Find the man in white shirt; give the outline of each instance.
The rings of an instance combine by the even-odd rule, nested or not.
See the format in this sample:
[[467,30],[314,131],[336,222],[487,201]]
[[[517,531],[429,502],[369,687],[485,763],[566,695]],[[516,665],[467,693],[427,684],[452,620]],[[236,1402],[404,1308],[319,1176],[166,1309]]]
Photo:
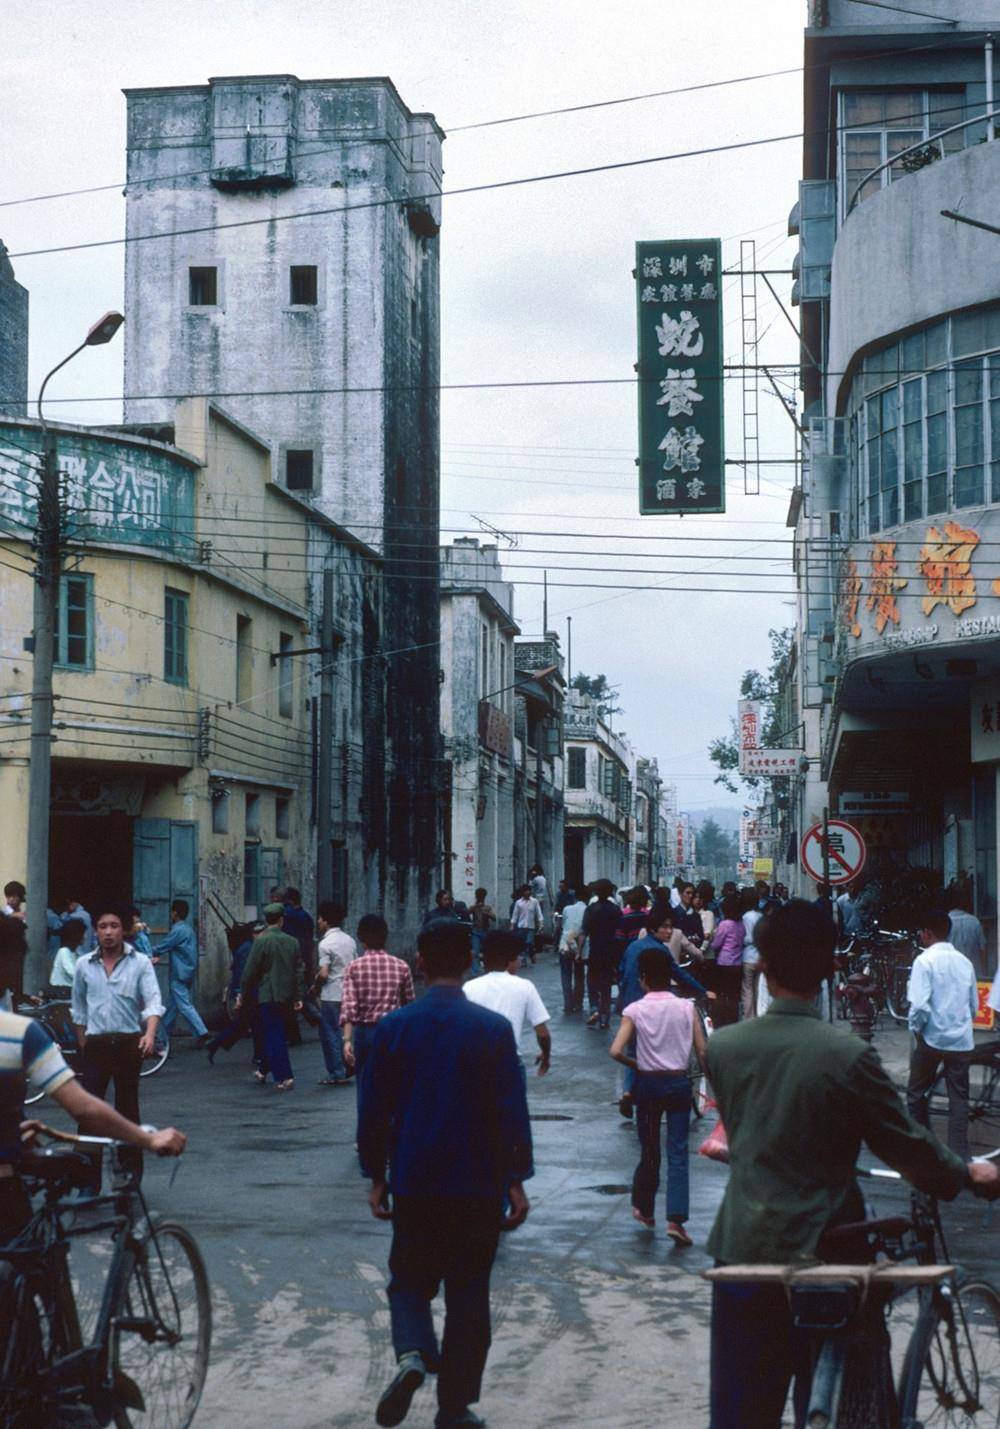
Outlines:
[[582,1011],[586,970],[585,947],[586,941],[582,931],[583,920],[587,907],[586,899],[575,893],[572,901],[564,905],[561,915],[559,950],[559,960],[564,1003],[563,1012],[567,1015]]
[[529,885],[525,884],[519,889],[517,898],[512,907],[510,920],[511,928],[517,933],[521,946],[521,963],[526,966],[528,961],[535,963],[535,939],[543,924],[543,917],[541,907],[537,899],[531,894]]
[[346,910],[335,902],[323,901],[317,911],[317,925],[320,936],[316,984],[319,990],[321,1019],[319,1030],[327,1076],[320,1081],[320,1085],[346,1085],[349,1081],[348,1071],[343,1058],[343,1041],[340,1019],[345,969],[357,957],[357,947],[354,939],[341,929]]
[[539,1048],[536,1064],[540,1076],[549,1070],[551,1058],[551,1038],[548,1026],[549,1015],[533,983],[516,975],[520,959],[521,941],[513,930],[494,930],[487,934],[483,943],[483,961],[487,972],[482,976],[471,979],[463,985],[463,991],[468,999],[503,1016],[511,1023],[516,1043],[529,1028],[533,1028]]
[[949,1148],[968,1161],[969,1054],[974,1048],[973,1022],[978,1006],[975,969],[969,959],[949,942],[950,916],[942,910],[931,910],[923,917],[919,938],[925,950],[913,961],[908,988],[910,1007],[908,1022],[915,1039],[910,1061],[907,1101],[912,1117],[924,1126],[929,1126],[929,1094],[944,1064],[949,1106],[948,1141]]

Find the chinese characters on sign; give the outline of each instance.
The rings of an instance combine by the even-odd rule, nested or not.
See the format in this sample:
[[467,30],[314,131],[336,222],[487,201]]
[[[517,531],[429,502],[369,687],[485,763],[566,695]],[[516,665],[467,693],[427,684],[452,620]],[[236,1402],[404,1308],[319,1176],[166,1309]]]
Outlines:
[[725,510],[722,376],[722,321],[720,291],[721,244],[719,239],[637,242],[635,271],[638,327],[640,513],[649,514],[719,513]]
[[759,748],[761,721],[761,703],[755,700],[745,699],[738,703],[738,737],[739,773],[746,773],[746,761],[749,754]]
[[843,632],[856,641],[864,635],[860,612],[862,605],[873,617],[874,632],[892,648],[906,648],[948,638],[946,625],[925,623],[928,616],[940,621],[942,612],[948,612],[959,621],[953,634],[959,638],[1000,633],[1000,614],[960,620],[984,596],[1000,597],[1000,578],[992,579],[981,571],[979,581],[972,565],[984,540],[990,545],[989,535],[949,519],[927,526],[922,542],[912,538],[897,540],[873,539],[866,551],[857,547],[844,558],[840,573],[838,615]]
[[752,775],[770,777],[786,777],[797,773],[802,756],[802,751],[789,749],[758,748],[741,753],[741,772]]
[[[62,433],[58,434],[58,460],[66,534],[75,539],[131,543],[173,549],[192,538],[194,485],[189,467],[164,452],[146,447]],[[25,428],[0,428],[0,528],[34,527],[37,520],[37,493],[41,458],[25,450]]]

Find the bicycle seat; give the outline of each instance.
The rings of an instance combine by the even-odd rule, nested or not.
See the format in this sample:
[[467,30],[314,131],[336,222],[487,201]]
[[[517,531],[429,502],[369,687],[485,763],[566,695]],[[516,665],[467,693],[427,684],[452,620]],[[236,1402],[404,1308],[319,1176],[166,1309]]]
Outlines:
[[18,1169],[22,1175],[42,1182],[48,1187],[63,1185],[81,1188],[92,1188],[95,1182],[100,1183],[100,1164],[93,1156],[81,1153],[69,1147],[30,1148],[23,1153]]
[[973,1065],[992,1065],[1000,1060],[1000,1040],[978,1045],[969,1056],[969,1062]]

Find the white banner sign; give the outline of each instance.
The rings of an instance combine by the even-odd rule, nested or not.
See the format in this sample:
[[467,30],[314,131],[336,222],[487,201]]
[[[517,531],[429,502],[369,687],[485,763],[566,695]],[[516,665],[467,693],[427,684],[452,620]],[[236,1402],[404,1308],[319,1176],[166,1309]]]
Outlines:
[[794,749],[781,749],[753,748],[745,751],[741,749],[741,772],[749,775],[771,777],[787,777],[797,772],[802,755],[802,751]]

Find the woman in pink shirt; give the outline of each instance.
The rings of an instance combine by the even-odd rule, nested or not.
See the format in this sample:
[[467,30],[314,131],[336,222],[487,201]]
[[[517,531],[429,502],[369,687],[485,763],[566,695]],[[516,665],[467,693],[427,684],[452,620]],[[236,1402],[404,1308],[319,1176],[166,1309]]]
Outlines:
[[738,897],[731,895],[722,901],[722,918],[712,938],[711,947],[716,954],[716,967],[714,983],[718,998],[713,1019],[717,1027],[736,1022],[742,978],[742,966],[745,931],[741,916],[741,905]]
[[[670,960],[662,949],[643,950],[639,959],[640,983],[646,995],[627,1006],[609,1054],[623,1065],[637,1069],[633,1095],[641,1155],[632,1184],[633,1216],[648,1228],[655,1225],[655,1200],[660,1180],[660,1122],[666,1117],[667,1177],[667,1234],[679,1245],[693,1244],[684,1227],[689,1214],[688,1141],[692,1094],[689,1070],[692,1046],[703,1066],[706,1040],[692,1001],[676,997],[668,990],[671,979]],[[635,1037],[636,1057],[629,1056],[625,1049]]]

